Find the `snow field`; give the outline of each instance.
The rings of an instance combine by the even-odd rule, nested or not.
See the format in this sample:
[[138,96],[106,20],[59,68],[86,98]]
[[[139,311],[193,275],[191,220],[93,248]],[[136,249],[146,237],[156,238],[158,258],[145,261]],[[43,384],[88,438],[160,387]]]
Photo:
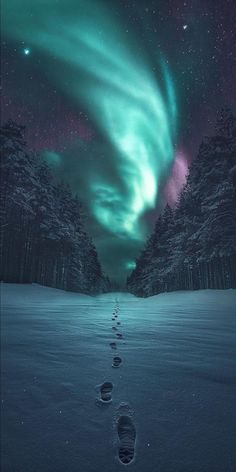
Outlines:
[[217,291],[181,292],[160,295],[143,300],[128,294],[112,294],[90,297],[34,285],[30,286],[2,284],[2,470],[9,472],[112,472],[118,472],[127,467],[132,472],[230,472],[235,470],[236,458],[235,448],[236,334],[235,312],[236,294],[234,290]]

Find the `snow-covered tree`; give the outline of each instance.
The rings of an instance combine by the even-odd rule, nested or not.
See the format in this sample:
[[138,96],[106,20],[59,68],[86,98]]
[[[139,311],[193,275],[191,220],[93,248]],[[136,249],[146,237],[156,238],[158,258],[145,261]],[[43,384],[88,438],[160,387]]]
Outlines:
[[0,131],[1,146],[2,150],[1,159],[1,179],[2,183],[1,202],[1,227],[2,231],[1,268],[1,280],[13,282],[36,282],[55,287],[89,293],[96,293],[107,290],[110,282],[103,275],[96,251],[83,226],[82,207],[76,196],[73,196],[69,187],[63,183],[56,183],[46,162],[36,155],[27,151],[24,135],[24,128],[10,120]]
[[235,117],[229,109],[222,109],[218,115],[215,135],[204,139],[200,147],[198,155],[192,163],[185,187],[183,189],[174,212],[168,206],[158,220],[153,234],[149,240],[149,245],[138,258],[136,268],[127,280],[128,289],[137,295],[146,296],[165,291],[182,289],[221,288],[236,287],[236,123]]

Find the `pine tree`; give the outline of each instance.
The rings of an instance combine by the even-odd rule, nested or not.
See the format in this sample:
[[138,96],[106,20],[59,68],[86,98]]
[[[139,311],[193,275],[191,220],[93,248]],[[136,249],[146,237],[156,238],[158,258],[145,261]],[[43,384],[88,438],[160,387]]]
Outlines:
[[25,268],[29,261],[28,260],[30,249],[30,228],[35,216],[34,202],[39,186],[34,171],[34,156],[26,151],[26,144],[24,138],[24,127],[18,125],[10,120],[1,130],[0,134],[1,138],[1,181],[2,185],[1,198],[2,216],[1,220],[2,232],[2,258],[1,265],[3,273],[2,277],[7,280],[24,282],[29,280],[25,272]]
[[76,196],[73,196],[69,187],[63,183],[57,184],[46,162],[33,153],[27,152],[24,136],[24,128],[11,121],[1,128],[0,134],[2,151],[2,159],[1,163],[2,173],[2,201],[1,226],[2,230],[1,247],[1,279],[10,282],[35,282],[54,287],[88,293],[98,293],[109,289],[109,281],[103,275],[96,251],[83,226],[82,215],[82,207]]
[[218,115],[216,126],[216,134],[203,140],[197,157],[193,162],[185,185],[174,212],[167,207],[157,223],[153,234],[150,239],[149,255],[144,251],[138,259],[136,268],[128,279],[128,289],[136,294],[146,296],[163,291],[186,289],[213,288],[223,288],[236,287],[236,121],[230,109],[222,109]]

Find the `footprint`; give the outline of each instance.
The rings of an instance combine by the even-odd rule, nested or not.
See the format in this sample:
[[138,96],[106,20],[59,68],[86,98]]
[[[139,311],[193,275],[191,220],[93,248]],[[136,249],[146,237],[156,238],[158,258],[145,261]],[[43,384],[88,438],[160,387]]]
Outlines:
[[115,317],[112,317],[112,321],[115,321]]
[[117,430],[120,442],[119,445],[118,455],[120,460],[122,464],[126,465],[132,462],[134,458],[135,452],[136,429],[132,420],[129,416],[120,416],[117,423]]
[[101,397],[101,401],[108,403],[109,403],[113,400],[112,399],[111,393],[113,389],[113,384],[110,382],[105,382],[101,385],[100,389]]
[[114,327],[113,325],[112,330],[116,330],[115,331],[118,329],[115,325]]
[[110,345],[111,348],[115,350],[117,349],[117,344],[115,342],[111,342]]
[[112,367],[117,368],[119,367],[122,361],[121,357],[117,356],[114,356],[113,361]]
[[118,320],[117,325],[121,325],[121,321],[120,323]]
[[117,338],[119,339],[123,339],[123,334],[119,333],[116,333]]

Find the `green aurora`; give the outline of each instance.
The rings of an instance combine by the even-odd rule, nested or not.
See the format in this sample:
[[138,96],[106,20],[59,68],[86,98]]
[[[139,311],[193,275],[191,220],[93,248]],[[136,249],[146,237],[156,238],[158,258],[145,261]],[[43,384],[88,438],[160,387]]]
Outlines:
[[[18,0],[4,0],[3,5],[3,21],[8,37],[15,41],[24,41],[30,51],[37,51],[44,56],[47,64],[46,72],[50,81],[60,87],[63,93],[80,109],[82,104],[98,129],[103,141],[106,140],[109,152],[105,152],[106,159],[112,161],[113,174],[104,169],[110,164],[102,162],[88,171],[85,185],[91,215],[112,239],[117,238],[123,246],[125,241],[140,246],[146,236],[146,229],[143,216],[149,211],[155,209],[161,184],[168,176],[175,157],[174,144],[176,129],[176,101],[173,80],[164,58],[160,56],[155,60],[158,74],[153,72],[151,61],[135,36],[124,32],[118,18],[100,2],[75,0],[21,0],[20,9]],[[58,169],[60,157],[51,149],[48,153],[48,159],[52,158],[52,164]],[[133,257],[126,259],[126,269],[130,268],[134,262]],[[76,154],[72,160],[76,167]],[[75,188],[81,198],[81,190]]]

